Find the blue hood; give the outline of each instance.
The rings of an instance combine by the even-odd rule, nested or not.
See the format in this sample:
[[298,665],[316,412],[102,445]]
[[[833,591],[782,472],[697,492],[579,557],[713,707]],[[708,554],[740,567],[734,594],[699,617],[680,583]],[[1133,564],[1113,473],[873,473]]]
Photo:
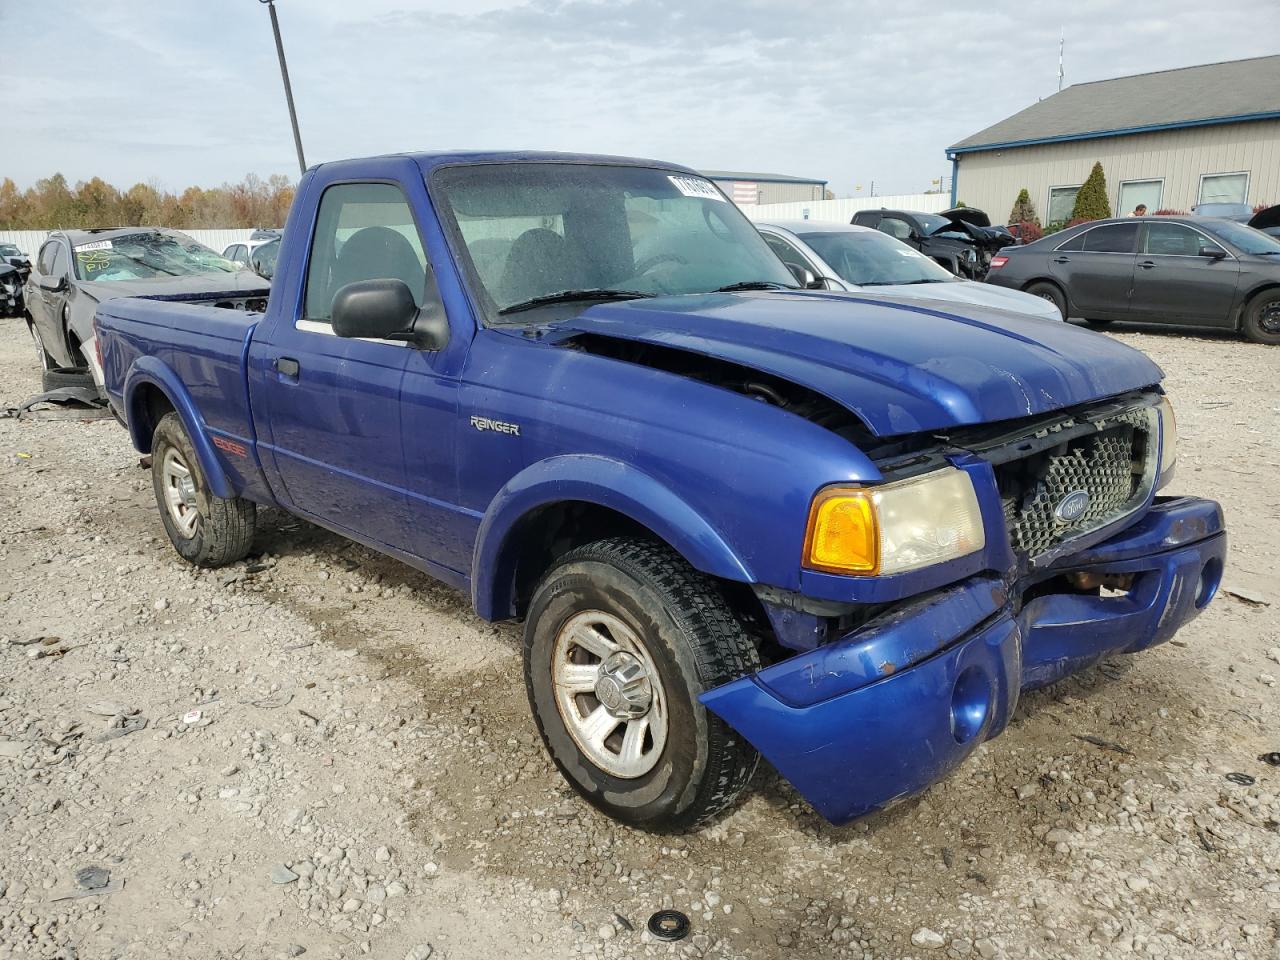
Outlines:
[[596,305],[556,328],[557,332],[598,335],[664,346],[734,362],[810,388],[854,411],[877,435],[888,436],[1017,418],[1098,400],[1157,383],[1163,371],[1146,356],[1107,337],[1071,326],[967,304],[955,311],[821,290],[788,292],[704,294]]

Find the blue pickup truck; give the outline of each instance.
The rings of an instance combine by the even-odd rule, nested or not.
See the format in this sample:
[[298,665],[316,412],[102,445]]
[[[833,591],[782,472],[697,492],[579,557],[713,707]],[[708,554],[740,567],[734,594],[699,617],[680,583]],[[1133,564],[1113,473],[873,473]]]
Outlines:
[[257,505],[277,506],[394,557],[468,593],[481,618],[524,621],[524,679],[536,725],[562,775],[591,803],[624,822],[661,830],[696,827],[734,802],[763,755],[830,821],[841,823],[926,788],[1007,725],[1022,691],[1051,683],[1110,654],[1136,652],[1166,641],[1212,599],[1222,574],[1227,541],[1220,506],[1207,499],[1159,496],[1174,469],[1176,427],[1159,368],[1142,354],[1094,332],[996,310],[805,288],[715,185],[683,166],[613,157],[528,153],[408,154],[317,165],[304,176],[290,214],[265,314],[134,298],[103,302],[95,319],[109,402],[151,464],[160,518],[178,553],[197,566],[232,564],[252,549]]

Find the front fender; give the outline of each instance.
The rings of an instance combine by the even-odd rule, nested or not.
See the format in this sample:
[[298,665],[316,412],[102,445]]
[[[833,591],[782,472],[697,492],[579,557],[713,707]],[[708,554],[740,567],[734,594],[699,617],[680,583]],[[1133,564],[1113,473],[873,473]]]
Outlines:
[[593,455],[564,455],[543,460],[522,470],[497,493],[483,517],[477,536],[473,560],[472,598],[476,611],[487,620],[501,619],[514,614],[513,586],[518,550],[512,548],[512,532],[522,518],[540,507],[571,501],[591,503],[617,511],[647,528],[677,551],[696,568],[711,575],[743,582],[754,582],[750,570],[714,528],[686,502],[660,481],[619,460]]
[[151,451],[152,437],[144,431],[148,420],[143,409],[144,397],[140,388],[145,385],[153,385],[163,393],[178,414],[191,441],[202,471],[213,494],[223,499],[233,497],[234,493],[208,434],[204,421],[181,380],[172,369],[154,356],[145,356],[138,359],[129,370],[123,392],[123,407],[130,436],[136,449],[146,454]]

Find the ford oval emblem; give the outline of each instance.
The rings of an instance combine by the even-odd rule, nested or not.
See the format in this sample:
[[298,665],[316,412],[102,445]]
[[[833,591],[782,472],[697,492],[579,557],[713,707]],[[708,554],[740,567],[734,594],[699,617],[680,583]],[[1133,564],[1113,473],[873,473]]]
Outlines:
[[1090,494],[1084,490],[1077,490],[1069,493],[1058,503],[1054,510],[1055,517],[1062,523],[1072,523],[1080,519],[1085,513],[1090,503]]

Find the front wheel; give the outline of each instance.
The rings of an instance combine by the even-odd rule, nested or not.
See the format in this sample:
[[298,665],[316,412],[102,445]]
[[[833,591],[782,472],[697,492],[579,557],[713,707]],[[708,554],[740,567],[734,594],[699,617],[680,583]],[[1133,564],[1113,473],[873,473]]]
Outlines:
[[682,830],[697,826],[731,805],[750,779],[758,761],[757,752],[732,729],[698,702],[700,693],[759,668],[758,653],[714,583],[664,546],[640,540],[619,538],[595,542],[568,552],[544,575],[532,598],[525,629],[525,681],[532,711],[549,754],[568,782],[588,801],[615,819],[650,830]]
[[161,419],[154,432],[151,451],[153,488],[164,527],[175,549],[186,560],[200,567],[220,567],[243,559],[251,548],[256,526],[256,508],[253,502],[240,498],[223,499],[211,493],[181,419],[176,413],[168,413]]
[[1068,319],[1068,305],[1064,293],[1054,284],[1046,282],[1036,282],[1026,287],[1025,292],[1046,300],[1054,304],[1064,321]]
[[1270,289],[1262,292],[1249,301],[1244,310],[1242,331],[1249,340],[1259,343],[1273,345],[1280,345],[1280,289]]

